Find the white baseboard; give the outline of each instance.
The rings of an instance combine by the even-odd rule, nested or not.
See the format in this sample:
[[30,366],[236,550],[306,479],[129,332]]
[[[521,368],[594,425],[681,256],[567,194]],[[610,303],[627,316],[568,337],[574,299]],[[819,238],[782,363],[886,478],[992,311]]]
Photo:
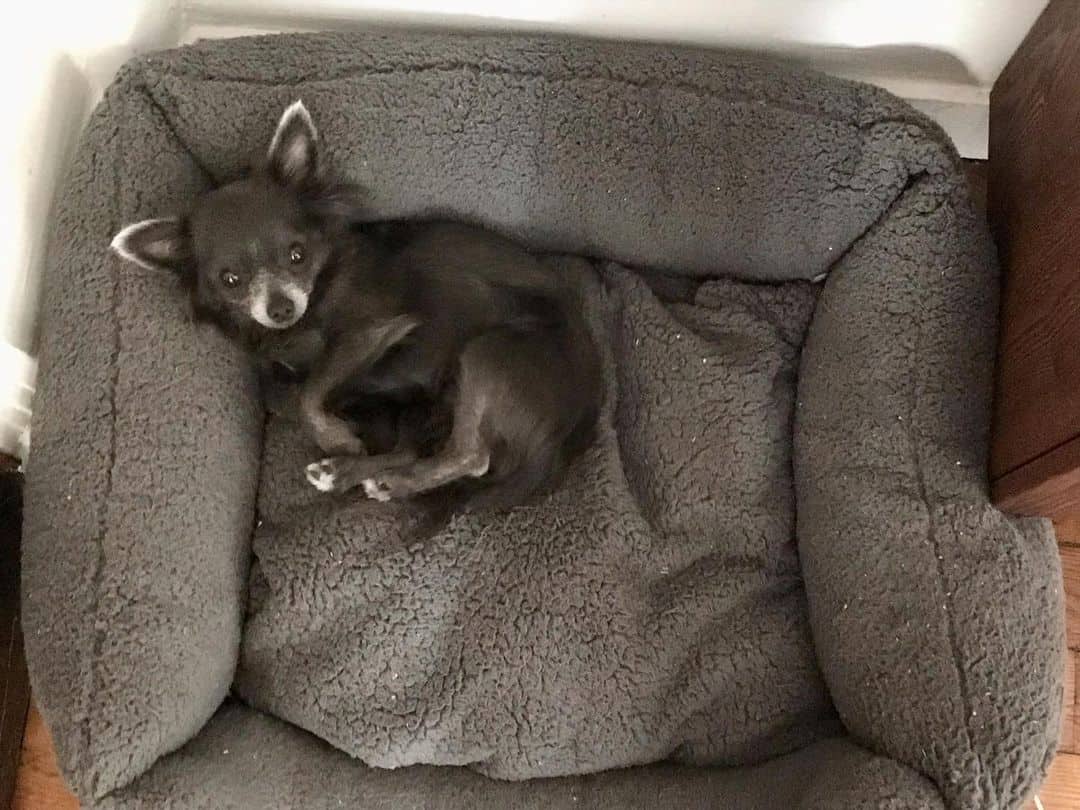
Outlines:
[[7,342],[0,342],[0,452],[25,460],[29,449],[31,405],[37,368],[36,360]]

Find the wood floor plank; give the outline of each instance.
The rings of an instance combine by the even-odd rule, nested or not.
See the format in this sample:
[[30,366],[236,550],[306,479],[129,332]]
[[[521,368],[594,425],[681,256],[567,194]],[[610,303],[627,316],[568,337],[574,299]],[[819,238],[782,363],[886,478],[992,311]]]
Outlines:
[[1059,546],[1064,580],[1064,588],[1066,604],[1067,642],[1070,649],[1075,650],[1080,650],[1080,547],[1064,546]]
[[1059,750],[1066,753],[1080,754],[1080,736],[1078,738],[1077,717],[1076,672],[1080,654],[1073,651],[1068,651],[1066,662],[1061,739],[1059,745]]
[[[1075,810],[1080,807],[1080,755],[1068,754],[1059,754],[1052,763],[1047,780],[1036,794],[1041,802],[1043,810]],[[1036,810],[1037,806],[1033,800],[1026,805],[1025,810]]]
[[12,806],[12,810],[79,810],[79,802],[68,789],[59,771],[51,738],[43,719],[32,704],[27,722]]
[[1076,515],[1070,515],[1070,516],[1059,520],[1055,520],[1054,526],[1058,544],[1062,546],[1080,546],[1080,516]]

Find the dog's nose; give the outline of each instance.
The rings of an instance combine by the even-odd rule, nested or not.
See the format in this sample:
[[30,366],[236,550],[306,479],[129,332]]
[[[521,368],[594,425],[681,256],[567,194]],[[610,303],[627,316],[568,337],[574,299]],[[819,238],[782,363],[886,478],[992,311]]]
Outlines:
[[290,298],[279,293],[272,294],[267,308],[267,312],[271,319],[278,323],[284,323],[290,320],[293,316],[295,312],[295,306]]

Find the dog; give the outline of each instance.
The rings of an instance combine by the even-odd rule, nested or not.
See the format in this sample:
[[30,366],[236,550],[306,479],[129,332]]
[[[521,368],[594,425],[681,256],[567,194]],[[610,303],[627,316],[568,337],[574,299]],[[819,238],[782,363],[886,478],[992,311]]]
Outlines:
[[[521,246],[488,230],[456,222],[371,222],[366,220],[362,192],[355,186],[327,171],[319,159],[317,128],[299,100],[284,111],[265,155],[245,175],[201,196],[186,215],[141,221],[123,228],[111,242],[115,253],[143,267],[179,273],[197,317],[210,320],[245,346],[263,369],[284,369],[298,384],[300,412],[313,440],[327,457],[304,469],[310,484],[325,492],[343,492],[358,487],[378,501],[401,499],[471,479],[483,485],[492,503],[513,504],[552,484],[572,457],[591,441],[602,398],[599,355],[576,294]],[[420,433],[401,428],[394,442],[373,455],[345,413],[350,405],[374,403],[400,417],[421,408],[429,418],[403,421],[428,425]]]

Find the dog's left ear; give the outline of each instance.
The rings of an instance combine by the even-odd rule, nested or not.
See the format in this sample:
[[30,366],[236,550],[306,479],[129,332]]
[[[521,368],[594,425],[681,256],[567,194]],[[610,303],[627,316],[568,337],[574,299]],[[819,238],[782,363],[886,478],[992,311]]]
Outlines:
[[163,270],[177,272],[182,274],[186,271],[190,257],[190,241],[184,221],[176,217],[144,220],[124,227],[113,239],[110,245],[113,251],[123,258],[150,270]]
[[293,187],[299,187],[314,176],[317,170],[317,134],[310,115],[303,103],[298,100],[284,111],[269,147],[267,158],[270,171],[280,183]]

